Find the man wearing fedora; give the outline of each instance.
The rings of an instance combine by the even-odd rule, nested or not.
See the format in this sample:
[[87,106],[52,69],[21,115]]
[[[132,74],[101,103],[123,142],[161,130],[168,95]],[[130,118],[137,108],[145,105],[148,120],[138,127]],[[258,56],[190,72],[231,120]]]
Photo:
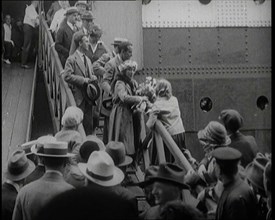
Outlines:
[[212,153],[212,155],[215,159],[215,172],[217,176],[223,184],[224,189],[218,202],[216,214],[216,220],[248,220],[257,219],[258,215],[257,203],[256,198],[248,184],[243,181],[240,176],[238,172],[238,164],[242,155],[239,151],[233,148],[229,147],[222,147],[215,149]]
[[156,205],[150,208],[140,215],[141,219],[160,219],[160,214],[163,208],[167,202],[172,201],[182,200],[182,189],[189,189],[189,186],[183,183],[184,181],[184,176],[185,172],[182,168],[175,164],[169,163],[164,163],[160,164],[156,175],[154,175],[149,179],[148,183],[153,183],[152,193],[155,199],[155,203]]
[[79,163],[78,165],[80,170],[86,178],[86,183],[87,187],[96,188],[102,189],[103,188],[108,191],[115,193],[123,198],[127,199],[137,212],[136,201],[136,195],[126,188],[121,186],[121,184],[125,176],[123,172],[120,168],[116,167],[112,158],[107,152],[103,151],[94,151],[90,156],[87,163]]
[[77,32],[75,33],[74,33],[71,44],[70,49],[69,55],[72,55],[75,51],[77,49],[77,45],[75,43],[75,37],[79,31],[80,33],[84,33],[86,36],[88,33],[88,31],[90,27],[94,24],[94,19],[93,14],[89,11],[84,12],[81,16],[82,21],[82,25],[81,29]]
[[87,36],[79,32],[75,37],[75,42],[78,47],[76,51],[67,59],[63,74],[64,74],[64,79],[69,85],[72,91],[76,104],[84,113],[83,124],[86,134],[87,135],[91,134],[93,130],[93,124],[92,126],[93,118],[93,106],[98,97],[99,97],[100,89],[97,82],[97,77],[94,75],[91,62],[85,54],[88,49],[89,40]]
[[55,44],[55,48],[59,56],[62,66],[64,67],[66,60],[69,56],[69,54],[72,38],[74,33],[78,30],[76,26],[76,22],[77,16],[79,13],[76,7],[72,7],[68,8],[65,14],[66,18],[64,21],[60,26],[59,30],[57,32]]
[[5,172],[6,181],[3,183],[2,188],[2,219],[9,220],[11,220],[14,208],[17,195],[21,188],[23,187],[25,178],[31,174],[34,170],[35,169],[35,165],[31,160],[27,159],[25,152],[21,149],[17,149],[19,150],[14,151],[8,161],[7,169]]
[[233,109],[226,109],[221,111],[219,118],[221,120],[225,127],[229,136],[230,136],[231,142],[229,146],[238,150],[242,153],[241,164],[244,168],[245,167],[251,162],[252,162],[256,155],[259,150],[259,149],[256,142],[254,137],[252,136],[247,136],[242,134],[239,130],[243,125],[243,118],[238,111],[237,111]]
[[44,143],[43,147],[34,149],[35,154],[44,158],[44,162],[46,169],[45,174],[39,179],[35,181],[28,184],[21,189],[17,197],[12,220],[31,220],[36,218],[36,216],[39,212],[45,205],[48,202],[55,196],[61,193],[74,188],[73,186],[65,182],[63,175],[63,173],[66,161],[68,158],[73,156],[73,154],[68,153],[68,144],[65,142],[61,142],[54,141],[50,142]]

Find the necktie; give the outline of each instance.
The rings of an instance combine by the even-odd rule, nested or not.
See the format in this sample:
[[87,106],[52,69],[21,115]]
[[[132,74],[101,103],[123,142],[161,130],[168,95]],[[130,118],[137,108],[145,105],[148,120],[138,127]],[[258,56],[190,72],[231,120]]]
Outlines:
[[85,69],[85,75],[88,76],[89,69],[88,68],[87,59],[85,55],[83,54],[84,61]]

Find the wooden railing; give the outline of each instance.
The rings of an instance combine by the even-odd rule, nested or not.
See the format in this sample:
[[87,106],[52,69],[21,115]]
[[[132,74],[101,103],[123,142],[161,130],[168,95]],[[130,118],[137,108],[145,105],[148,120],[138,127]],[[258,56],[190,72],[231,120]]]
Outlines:
[[[61,122],[62,116],[68,106],[76,106],[76,104],[72,93],[68,85],[64,80],[62,74],[63,68],[58,55],[55,49],[54,45],[55,45],[47,23],[46,22],[44,17],[44,13],[41,13],[42,2],[40,5],[39,10],[40,14],[39,37],[39,65],[41,69],[44,76],[44,80],[46,88],[49,103],[50,111],[52,117],[54,132],[58,132],[61,128]],[[87,137],[86,136],[82,123],[79,127],[79,131],[83,138]]]

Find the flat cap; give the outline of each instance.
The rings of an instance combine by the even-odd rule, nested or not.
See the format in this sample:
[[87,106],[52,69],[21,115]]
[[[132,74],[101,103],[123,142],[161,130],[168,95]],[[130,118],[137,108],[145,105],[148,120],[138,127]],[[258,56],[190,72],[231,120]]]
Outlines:
[[76,13],[80,14],[79,13],[79,12],[77,8],[75,7],[71,7],[67,8],[65,15],[66,16]]
[[223,123],[226,129],[231,131],[234,132],[240,129],[243,125],[243,119],[239,112],[233,109],[226,109],[221,111],[219,118]]
[[94,18],[93,14],[89,11],[86,11],[81,15],[81,19],[84,20],[94,20]]
[[219,147],[221,148],[217,148],[212,152],[212,156],[217,159],[223,161],[229,161],[236,160],[240,159],[242,155],[241,152],[233,148],[229,147]]

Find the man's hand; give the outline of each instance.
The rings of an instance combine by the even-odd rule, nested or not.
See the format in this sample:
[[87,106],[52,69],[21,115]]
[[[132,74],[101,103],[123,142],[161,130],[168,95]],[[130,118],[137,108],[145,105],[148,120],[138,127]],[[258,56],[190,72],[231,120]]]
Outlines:
[[94,75],[93,74],[89,80],[89,84],[90,83],[97,80],[97,77]]

